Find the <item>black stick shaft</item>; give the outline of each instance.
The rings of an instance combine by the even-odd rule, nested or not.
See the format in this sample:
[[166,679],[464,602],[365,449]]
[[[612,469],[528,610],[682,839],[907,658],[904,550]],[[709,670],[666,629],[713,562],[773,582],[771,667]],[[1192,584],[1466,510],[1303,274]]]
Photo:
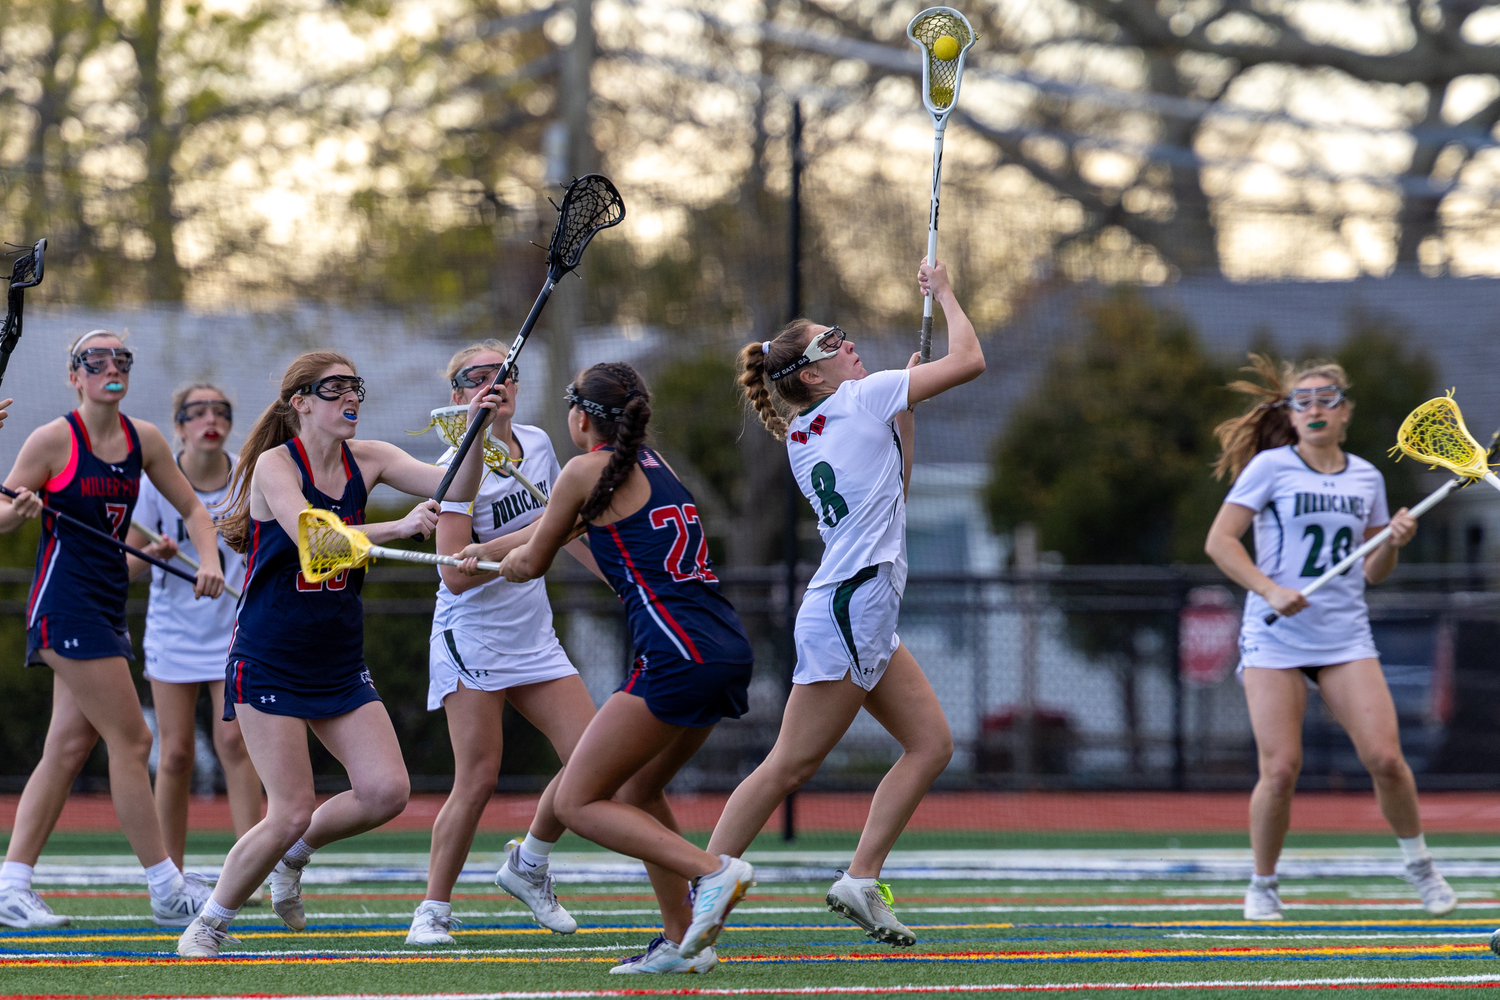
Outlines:
[[[125,543],[111,534],[86,523],[70,515],[44,504],[43,510],[63,522],[96,536],[128,553],[148,562],[191,583],[197,584],[196,577],[162,560]],[[19,493],[0,484],[0,493],[13,498],[18,497]]]
[[[487,395],[504,382],[513,370],[517,357],[533,329],[560,276],[555,277],[550,274],[512,345],[503,364],[488,387],[481,393],[481,397]],[[438,502],[443,501],[465,457],[481,433],[483,422],[476,420],[469,427],[432,499]]]

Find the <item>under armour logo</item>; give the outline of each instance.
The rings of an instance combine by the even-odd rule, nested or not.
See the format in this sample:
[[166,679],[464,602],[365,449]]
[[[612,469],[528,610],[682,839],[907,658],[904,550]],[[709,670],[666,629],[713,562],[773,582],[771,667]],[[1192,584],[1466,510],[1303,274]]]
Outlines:
[[62,644],[62,648],[67,649],[73,649],[78,647],[80,643],[79,639],[73,638],[75,639],[65,639]]
[[359,677],[361,682],[373,686],[373,682],[370,670],[366,669],[361,671]]
[[259,700],[262,704],[273,703],[277,700],[275,695],[270,695],[268,696],[260,696]]
[[119,475],[124,475],[125,470],[121,466],[111,465],[108,467],[115,473]]

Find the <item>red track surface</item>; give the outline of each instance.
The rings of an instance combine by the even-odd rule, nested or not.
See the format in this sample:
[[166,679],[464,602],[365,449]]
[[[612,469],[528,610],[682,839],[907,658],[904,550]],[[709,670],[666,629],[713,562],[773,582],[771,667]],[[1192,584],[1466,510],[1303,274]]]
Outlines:
[[[928,794],[908,827],[917,830],[1074,831],[1196,832],[1244,830],[1249,793],[1061,793],[941,793]],[[1294,831],[1388,833],[1388,828],[1371,793],[1315,793],[1296,797],[1291,820]],[[1422,815],[1426,832],[1500,833],[1500,793],[1427,793],[1422,798]],[[796,800],[797,826],[804,831],[851,831],[860,829],[869,808],[869,793],[802,793]],[[76,795],[68,800],[57,829],[76,831],[118,830],[118,823],[108,796]],[[510,832],[524,830],[534,812],[536,796],[496,795],[485,810],[480,829]],[[711,830],[727,795],[674,796],[672,805],[684,829]],[[445,797],[441,795],[414,795],[404,813],[385,828],[395,830],[429,829]],[[192,799],[189,824],[192,829],[231,829],[226,799]],[[0,796],[0,828],[9,829],[13,824],[18,795]],[[768,823],[768,830],[780,830],[780,811]]]

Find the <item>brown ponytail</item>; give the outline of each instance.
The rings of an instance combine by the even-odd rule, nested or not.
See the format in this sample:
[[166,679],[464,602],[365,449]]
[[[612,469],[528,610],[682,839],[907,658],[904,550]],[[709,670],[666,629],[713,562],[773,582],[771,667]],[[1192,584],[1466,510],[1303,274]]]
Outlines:
[[1223,421],[1213,430],[1222,448],[1214,466],[1214,477],[1221,479],[1227,472],[1234,480],[1258,452],[1297,443],[1298,437],[1287,413],[1287,401],[1294,385],[1309,377],[1323,377],[1347,392],[1349,385],[1347,375],[1339,364],[1326,360],[1311,360],[1294,367],[1289,361],[1278,365],[1267,356],[1253,353],[1249,356],[1250,365],[1240,370],[1260,376],[1262,383],[1237,379],[1226,388],[1257,398],[1256,404],[1243,415]]
[[219,522],[219,532],[232,549],[243,553],[248,547],[250,531],[250,485],[258,456],[297,436],[300,418],[289,402],[303,387],[315,381],[323,371],[336,365],[347,366],[351,373],[357,373],[353,363],[339,352],[320,350],[305,353],[292,360],[283,377],[278,398],[264,410],[250,431],[231,479],[229,513]]
[[756,412],[769,432],[778,440],[785,440],[788,426],[782,411],[800,409],[814,401],[815,394],[810,386],[794,374],[773,382],[767,375],[767,370],[779,370],[793,363],[805,352],[812,337],[813,321],[800,317],[789,323],[769,341],[769,354],[760,341],[746,345],[739,354],[740,374],[737,381],[743,388],[747,402]]
[[640,448],[645,440],[651,413],[649,392],[639,374],[628,363],[598,363],[579,374],[572,387],[577,397],[599,405],[607,411],[624,410],[616,418],[589,413],[590,418],[606,441],[614,446],[610,460],[579,512],[579,517],[587,523],[601,515],[609,506],[617,488],[623,485],[638,460]]

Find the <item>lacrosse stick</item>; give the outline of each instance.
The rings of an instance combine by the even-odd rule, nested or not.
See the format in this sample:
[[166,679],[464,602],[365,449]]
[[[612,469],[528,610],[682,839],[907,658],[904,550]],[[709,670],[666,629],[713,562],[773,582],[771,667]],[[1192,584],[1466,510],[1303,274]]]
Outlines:
[[[510,476],[533,496],[539,505],[546,506],[548,498],[530,480],[520,473],[518,464],[510,456],[507,446],[487,430],[483,442],[485,465],[501,475]],[[431,427],[435,427],[442,438],[453,449],[457,449],[461,442],[467,426],[467,406],[458,405],[438,408],[431,411]]]
[[[927,256],[928,266],[936,266],[936,257],[943,141],[948,117],[956,105],[967,51],[974,44],[975,36],[969,23],[961,13],[950,7],[935,7],[920,11],[909,24],[906,35],[922,50],[923,61],[922,80],[923,102],[931,117],[934,129],[933,165],[930,198]],[[923,315],[920,341],[921,363],[931,361],[931,340],[933,320],[933,300],[931,294],[924,296]]]
[[[1500,479],[1488,470],[1488,461],[1500,446],[1500,428],[1493,434],[1489,451],[1484,451],[1465,426],[1459,408],[1450,395],[1428,401],[1409,414],[1398,431],[1398,443],[1390,451],[1400,451],[1434,467],[1441,466],[1457,474],[1408,511],[1414,517],[1419,517],[1445,498],[1452,490],[1482,478],[1500,490]],[[1392,529],[1389,525],[1300,591],[1305,598],[1349,569],[1390,537]],[[1265,624],[1271,625],[1282,616],[1273,610],[1264,617]]]
[[[110,534],[43,503],[42,509],[56,519],[93,535],[124,551],[196,585],[196,577],[167,562],[133,547]],[[13,498],[20,496],[17,492],[0,484],[0,494]]]
[[[132,520],[131,527],[147,537],[153,545],[163,540],[161,535],[137,521]],[[198,570],[201,564],[180,550],[173,555],[194,570]],[[241,593],[226,580],[224,590],[237,600],[241,597]]]
[[[310,583],[315,583],[350,569],[361,568],[376,559],[388,559],[433,565],[461,566],[463,561],[452,556],[374,546],[363,532],[345,525],[338,516],[327,510],[307,507],[298,514],[297,543],[302,575]],[[480,561],[477,568],[487,571],[499,570],[499,562]]]
[[[548,272],[543,287],[492,382],[479,395],[486,396],[509,378],[519,354],[529,336],[554,288],[564,275],[578,266],[585,248],[596,233],[620,223],[626,214],[623,201],[614,185],[601,174],[588,174],[574,180],[566,190],[548,249]],[[477,420],[467,430],[446,473],[431,499],[442,502],[459,468],[478,435],[481,425]],[[559,359],[554,369],[560,371],[568,359]]]
[[9,280],[6,315],[0,329],[0,381],[2,381],[11,355],[16,347],[22,334],[24,303],[24,290],[39,285],[44,277],[44,255],[48,240],[44,238],[37,241],[30,252],[20,257],[15,261]]

